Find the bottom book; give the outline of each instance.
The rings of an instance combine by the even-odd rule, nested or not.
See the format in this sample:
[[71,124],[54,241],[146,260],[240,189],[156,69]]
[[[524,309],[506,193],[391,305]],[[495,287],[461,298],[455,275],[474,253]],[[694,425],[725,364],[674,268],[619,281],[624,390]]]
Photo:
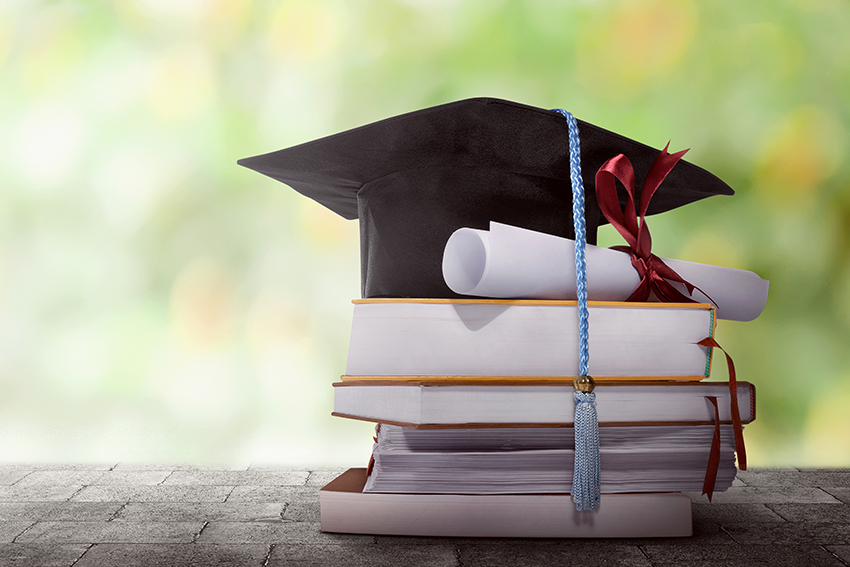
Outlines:
[[677,493],[603,494],[598,511],[577,512],[570,494],[465,495],[461,494],[394,494],[362,492],[367,478],[366,468],[352,468],[333,480],[320,490],[321,530],[327,532],[386,535],[464,537],[596,538],[681,537],[692,536],[691,501],[685,494]]

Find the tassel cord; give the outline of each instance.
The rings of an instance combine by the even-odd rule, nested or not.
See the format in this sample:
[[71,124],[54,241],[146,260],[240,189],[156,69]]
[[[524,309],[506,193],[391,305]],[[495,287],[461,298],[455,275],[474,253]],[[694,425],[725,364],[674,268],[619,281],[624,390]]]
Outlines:
[[[598,423],[595,395],[592,391],[593,382],[589,375],[589,321],[585,249],[586,239],[584,189],[581,174],[579,133],[577,123],[572,114],[561,109],[554,110],[566,118],[569,135],[570,175],[572,188],[573,216],[575,239],[575,260],[577,279],[577,296],[579,327],[579,373],[576,381],[577,389],[574,393],[575,407],[574,427],[575,443],[575,457],[573,473],[572,496],[578,510],[597,510],[601,496],[601,474]],[[587,391],[578,391],[579,382],[590,385]]]

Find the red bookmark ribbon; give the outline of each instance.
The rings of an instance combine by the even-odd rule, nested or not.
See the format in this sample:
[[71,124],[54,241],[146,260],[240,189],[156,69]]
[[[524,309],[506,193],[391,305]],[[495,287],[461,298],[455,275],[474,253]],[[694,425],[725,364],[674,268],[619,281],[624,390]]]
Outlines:
[[[685,280],[651,251],[651,237],[645,221],[645,216],[651,198],[675,165],[688,150],[683,150],[673,154],[667,154],[668,143],[653,163],[641,189],[639,208],[635,209],[635,177],[632,165],[625,155],[620,154],[606,161],[596,173],[596,190],[599,207],[608,220],[627,242],[629,246],[617,246],[612,248],[630,253],[631,262],[641,279],[638,285],[626,301],[646,301],[652,291],[661,302],[695,302],[692,298],[684,295],[669,282],[681,283],[692,296],[694,288],[703,291]],[[621,209],[615,180],[619,180],[628,192],[625,210]]]
[[720,433],[720,420],[717,399],[715,396],[706,396],[706,399],[712,404],[714,411],[714,432],[707,465],[702,494],[707,495],[709,502],[711,502],[716,482],[716,478],[719,467],[720,455],[720,444],[721,440]]
[[707,337],[696,344],[707,347],[719,348],[724,354],[726,358],[729,378],[731,417],[733,428],[738,465],[739,470],[747,470],[746,454],[743,436],[743,431],[740,414],[738,401],[736,373],[733,361],[729,354],[711,337]]

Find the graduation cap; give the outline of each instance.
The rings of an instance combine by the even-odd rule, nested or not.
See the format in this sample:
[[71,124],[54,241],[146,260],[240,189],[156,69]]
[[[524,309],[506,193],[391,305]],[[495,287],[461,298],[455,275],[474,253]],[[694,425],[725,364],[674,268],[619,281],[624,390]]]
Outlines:
[[[452,232],[463,227],[487,229],[493,221],[574,239],[569,154],[568,127],[565,118],[557,112],[492,98],[478,98],[459,101],[400,115],[279,151],[239,160],[239,164],[280,181],[348,219],[360,219],[362,297],[458,297],[444,283],[441,266],[444,247]],[[587,241],[595,244],[597,227],[607,222],[596,201],[595,174],[605,161],[621,153],[631,160],[639,188],[659,150],[582,121],[578,121],[586,213]],[[646,214],[658,214],[715,194],[733,195],[732,189],[711,173],[681,160],[656,192]],[[620,192],[621,205],[626,201],[626,192]]]

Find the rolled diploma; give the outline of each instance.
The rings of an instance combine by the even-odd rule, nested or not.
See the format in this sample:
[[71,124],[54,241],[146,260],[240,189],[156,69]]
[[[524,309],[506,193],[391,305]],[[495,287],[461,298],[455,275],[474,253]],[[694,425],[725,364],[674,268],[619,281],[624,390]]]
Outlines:
[[[446,244],[442,265],[444,278],[449,288],[457,294],[496,298],[576,299],[575,243],[571,240],[491,221],[489,231],[467,228],[461,228],[453,233]],[[753,272],[676,260],[662,259],[665,263],[690,283],[702,289],[711,299],[696,289],[691,297],[696,301],[716,304],[718,318],[743,321],[755,319],[762,311],[766,303],[769,284]],[[623,301],[629,297],[640,281],[628,254],[588,244],[586,250],[588,293],[589,300],[606,301]],[[689,295],[682,284],[673,283],[684,295]]]

